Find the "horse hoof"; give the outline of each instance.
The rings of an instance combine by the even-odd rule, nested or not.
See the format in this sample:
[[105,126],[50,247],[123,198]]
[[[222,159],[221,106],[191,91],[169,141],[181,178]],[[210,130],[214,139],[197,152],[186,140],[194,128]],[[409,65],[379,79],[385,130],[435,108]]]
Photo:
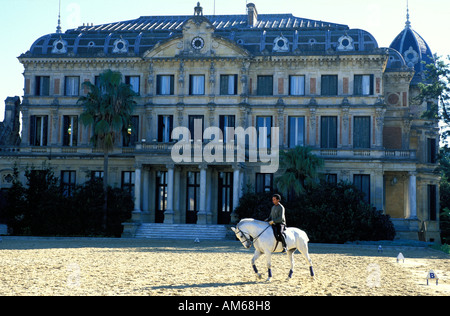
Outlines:
[[270,283],[272,279],[270,277],[266,279],[266,282]]
[[262,279],[262,274],[259,273],[256,275],[257,279]]

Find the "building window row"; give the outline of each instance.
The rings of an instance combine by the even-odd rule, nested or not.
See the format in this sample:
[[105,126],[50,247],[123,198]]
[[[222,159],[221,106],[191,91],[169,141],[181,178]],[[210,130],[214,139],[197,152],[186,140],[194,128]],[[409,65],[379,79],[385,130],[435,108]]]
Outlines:
[[[371,149],[371,138],[372,126],[370,116],[353,116],[353,149]],[[289,148],[307,145],[307,129],[305,116],[287,116],[287,144]],[[329,149],[338,148],[338,116],[321,116],[319,121],[320,127],[320,147]],[[30,146],[47,146],[49,137],[49,116],[32,115],[30,119]],[[62,118],[62,146],[77,147],[79,143],[79,116],[65,115]],[[273,116],[256,116],[256,126],[258,147],[265,148],[271,148],[271,129],[273,125]],[[157,115],[156,141],[162,143],[169,143],[173,141],[171,137],[174,127],[174,115]],[[127,130],[122,132],[122,146],[127,147],[134,146],[140,141],[140,116],[132,116]],[[236,115],[219,115],[219,127],[222,132],[222,139],[225,143],[234,140],[234,130],[236,126]],[[205,120],[204,115],[188,115],[188,126],[191,138],[196,141],[203,141],[203,132],[205,128]],[[428,139],[428,161],[433,164],[436,160],[436,140]]]
[[[369,96],[374,95],[374,75],[354,75],[353,86],[353,95],[358,96]],[[175,75],[171,74],[162,74],[156,76],[156,94],[161,96],[168,95],[175,95]],[[226,96],[238,95],[238,74],[227,74],[225,75],[220,75],[220,86],[219,94]],[[275,94],[274,75],[258,75],[257,78],[256,96],[271,96]],[[321,75],[320,95],[325,96],[338,96],[338,75]],[[305,75],[291,75],[288,77],[289,83],[288,90],[288,94],[292,96],[306,96],[306,82]],[[193,74],[189,76],[189,95],[206,95],[206,80],[204,74]],[[75,97],[80,95],[81,80],[79,76],[66,76],[64,79],[64,96]],[[35,76],[35,96],[50,96],[50,76]],[[141,95],[141,76],[124,76],[125,83],[130,85],[132,89],[137,95]],[[310,95],[316,95],[316,79],[311,77],[310,86]],[[349,82],[348,78],[344,78],[343,83],[343,95],[349,95]],[[55,83],[54,94],[60,94],[60,79],[55,79]],[[278,95],[284,94],[284,86],[281,79],[278,88]],[[95,84],[98,84],[98,76],[95,76]],[[250,95],[251,93],[252,87],[250,87]]]

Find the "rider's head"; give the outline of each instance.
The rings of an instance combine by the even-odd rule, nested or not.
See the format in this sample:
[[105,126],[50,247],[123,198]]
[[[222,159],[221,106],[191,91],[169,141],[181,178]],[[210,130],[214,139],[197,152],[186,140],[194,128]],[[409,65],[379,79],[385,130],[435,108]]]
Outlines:
[[281,200],[281,196],[279,194],[275,194],[272,196],[272,200],[275,205],[277,205]]

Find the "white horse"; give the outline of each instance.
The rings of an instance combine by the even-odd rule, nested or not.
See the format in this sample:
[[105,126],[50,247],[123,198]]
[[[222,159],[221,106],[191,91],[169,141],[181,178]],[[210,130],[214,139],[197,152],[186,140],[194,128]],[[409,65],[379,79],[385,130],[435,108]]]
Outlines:
[[[269,224],[269,223],[252,219],[243,219],[236,226],[231,228],[245,248],[250,248],[253,244],[255,248],[255,252],[252,261],[252,266],[258,278],[262,278],[255,264],[256,260],[264,253],[267,261],[268,275],[267,281],[270,282],[272,277],[271,264],[271,254],[273,253],[282,252],[283,247],[280,241],[279,244],[274,235],[273,230]],[[293,254],[297,248],[302,253],[310,267],[310,274],[313,279],[315,277],[311,259],[308,252],[308,243],[309,239],[304,231],[297,228],[287,228],[285,231],[285,237],[287,248],[287,252],[290,262],[291,268],[288,277],[289,281],[292,277],[294,266],[294,261]]]

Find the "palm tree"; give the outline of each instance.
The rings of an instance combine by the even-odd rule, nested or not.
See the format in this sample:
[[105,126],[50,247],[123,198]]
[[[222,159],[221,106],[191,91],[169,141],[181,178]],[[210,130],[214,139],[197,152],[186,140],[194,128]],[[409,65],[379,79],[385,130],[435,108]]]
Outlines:
[[88,94],[79,98],[78,103],[84,106],[84,112],[79,117],[85,126],[93,126],[93,134],[91,141],[95,148],[102,149],[104,154],[103,183],[105,198],[103,221],[104,228],[106,228],[107,208],[108,168],[108,162],[109,154],[114,148],[114,144],[121,133],[125,133],[131,125],[131,116],[136,103],[133,98],[136,95],[129,85],[123,83],[121,73],[108,70],[100,74],[96,84],[86,81],[82,85],[89,90]]
[[312,153],[312,148],[298,146],[287,151],[280,151],[280,168],[285,171],[277,180],[277,188],[281,191],[289,194],[293,192],[298,197],[304,190],[306,184],[311,183],[317,178],[318,173],[318,169],[324,165],[324,161]]

